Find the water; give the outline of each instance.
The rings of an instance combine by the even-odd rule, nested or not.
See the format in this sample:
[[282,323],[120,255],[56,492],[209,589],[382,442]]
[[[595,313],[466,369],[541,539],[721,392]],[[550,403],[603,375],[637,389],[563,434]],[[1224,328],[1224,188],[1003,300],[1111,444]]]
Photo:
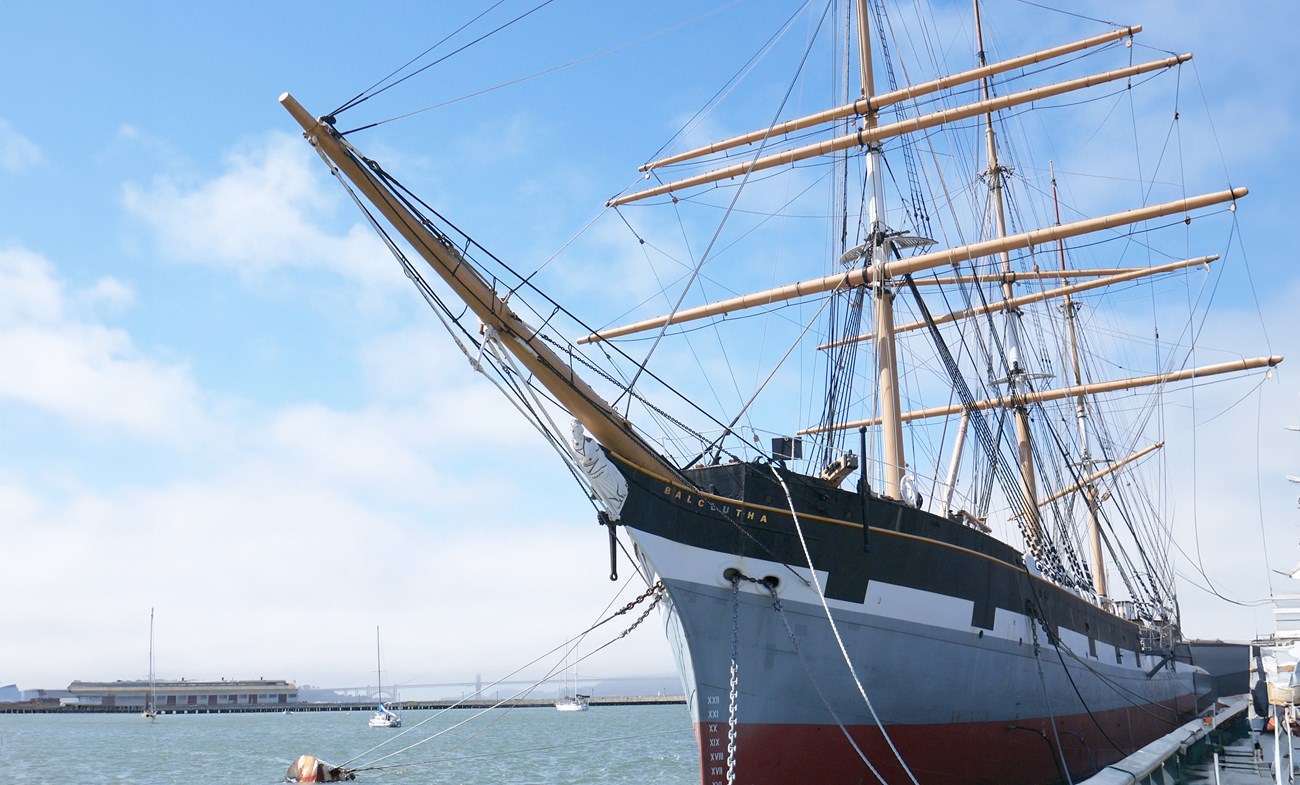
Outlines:
[[[135,714],[64,715],[60,714],[0,715],[0,783],[31,785],[182,785],[267,785],[281,781],[290,762],[301,754],[312,754],[336,766],[359,754],[357,782],[468,785],[551,785],[555,783],[603,785],[698,785],[696,746],[685,706],[668,706],[596,706],[587,712],[561,713],[547,707],[505,710],[404,711],[401,730],[368,729],[366,712],[317,712],[286,714],[162,715],[153,723]],[[364,769],[364,763],[426,739],[422,744],[377,764],[389,768]],[[386,741],[383,747],[364,755],[373,746]]]

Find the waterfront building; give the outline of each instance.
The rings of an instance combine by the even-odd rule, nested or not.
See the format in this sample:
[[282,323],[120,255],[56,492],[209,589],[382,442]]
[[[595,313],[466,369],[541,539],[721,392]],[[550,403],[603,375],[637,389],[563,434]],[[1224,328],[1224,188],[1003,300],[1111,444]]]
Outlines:
[[[218,681],[155,681],[152,686],[155,696],[154,703],[159,709],[201,707],[259,706],[298,703],[298,686],[285,680],[222,680]],[[144,707],[151,686],[149,681],[130,681],[118,680],[111,682],[73,682],[67,687],[75,705],[105,707]]]

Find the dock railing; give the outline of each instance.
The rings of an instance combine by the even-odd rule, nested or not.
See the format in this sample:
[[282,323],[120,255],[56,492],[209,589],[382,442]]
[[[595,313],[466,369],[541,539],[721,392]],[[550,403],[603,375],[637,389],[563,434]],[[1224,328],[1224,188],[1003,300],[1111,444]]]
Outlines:
[[1218,728],[1244,716],[1250,705],[1249,697],[1243,695],[1221,699],[1216,704],[1213,714],[1189,722],[1116,763],[1105,767],[1094,776],[1075,785],[1154,785],[1177,782],[1182,759],[1192,747]]

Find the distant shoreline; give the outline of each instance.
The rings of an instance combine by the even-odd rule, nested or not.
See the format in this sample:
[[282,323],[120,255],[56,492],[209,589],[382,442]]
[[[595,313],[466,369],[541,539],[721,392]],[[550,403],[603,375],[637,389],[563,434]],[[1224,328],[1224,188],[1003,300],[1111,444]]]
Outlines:
[[[203,705],[187,706],[162,706],[157,708],[158,715],[260,713],[294,713],[360,711],[372,711],[376,707],[373,701],[361,702],[326,702],[215,706]],[[469,700],[449,700],[432,701],[402,701],[384,704],[392,708],[403,710],[483,709],[498,706],[502,708],[531,708],[554,707],[555,699],[518,699],[499,702],[479,699]],[[142,711],[140,706],[69,706],[47,703],[0,703],[0,714],[137,714]],[[686,703],[684,696],[656,696],[652,697],[594,697],[589,700],[592,707],[615,706],[681,705]]]

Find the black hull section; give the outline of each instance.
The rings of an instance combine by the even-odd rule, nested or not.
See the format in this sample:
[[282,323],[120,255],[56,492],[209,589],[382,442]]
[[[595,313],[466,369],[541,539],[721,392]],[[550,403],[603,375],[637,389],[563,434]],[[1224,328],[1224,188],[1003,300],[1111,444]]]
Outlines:
[[[630,490],[622,521],[627,527],[705,550],[806,567],[804,543],[815,567],[828,574],[823,589],[828,599],[862,603],[871,579],[969,600],[974,604],[971,627],[992,630],[996,609],[1035,616],[1054,633],[1062,626],[1136,657],[1141,646],[1138,626],[1103,610],[1056,585],[1031,574],[1018,550],[976,529],[893,500],[856,494],[771,466],[736,463],[688,471],[699,492],[627,467]],[[804,534],[802,543],[793,522],[787,495],[773,471],[779,472],[790,492]],[[864,512],[870,528],[864,533],[861,523]],[[793,575],[774,575],[779,581],[793,579]]]

